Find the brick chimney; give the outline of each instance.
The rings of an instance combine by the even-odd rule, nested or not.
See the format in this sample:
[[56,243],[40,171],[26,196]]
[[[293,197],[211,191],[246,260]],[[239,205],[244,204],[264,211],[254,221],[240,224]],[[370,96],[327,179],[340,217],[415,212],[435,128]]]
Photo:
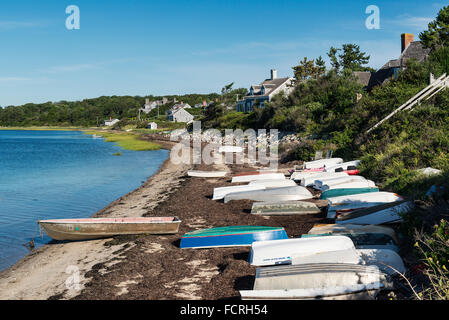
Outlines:
[[276,69],[272,69],[271,72],[271,80],[277,79],[277,71]]
[[145,102],[147,106],[148,105],[150,104],[150,99],[147,98],[145,101],[147,102]]
[[407,47],[408,47],[410,43],[414,41],[414,35],[412,34],[405,33],[401,35],[401,53],[403,53]]

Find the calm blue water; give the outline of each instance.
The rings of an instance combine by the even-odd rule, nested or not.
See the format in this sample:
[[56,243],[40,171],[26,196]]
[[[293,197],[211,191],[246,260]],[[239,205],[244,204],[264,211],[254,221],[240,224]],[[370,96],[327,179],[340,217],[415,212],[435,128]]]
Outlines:
[[[121,196],[139,187],[146,179],[154,174],[168,157],[168,150],[140,152],[123,150],[114,144],[78,132],[56,131],[0,131],[0,270],[7,268],[30,252],[23,244],[34,238],[37,247],[51,240],[46,234],[42,240],[39,234],[37,220],[56,218],[87,218]],[[122,156],[112,156],[117,152],[122,152]]]

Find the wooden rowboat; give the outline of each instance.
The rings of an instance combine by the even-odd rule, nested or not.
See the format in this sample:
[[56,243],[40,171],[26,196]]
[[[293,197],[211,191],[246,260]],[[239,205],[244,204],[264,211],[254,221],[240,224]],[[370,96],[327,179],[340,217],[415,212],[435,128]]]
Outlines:
[[188,171],[188,176],[192,177],[207,178],[219,178],[224,177],[228,174],[227,173],[226,171],[198,171],[192,170],[194,171]]
[[257,202],[253,204],[251,214],[255,215],[266,216],[289,215],[304,215],[317,214],[321,213],[321,211],[316,204],[310,202],[294,201],[289,201],[285,202]]
[[50,237],[56,240],[86,240],[103,238],[107,238],[119,235],[154,234],[177,234],[181,221],[178,217],[149,217],[147,218],[102,218],[80,219],[70,219],[40,220],[38,223]]
[[235,226],[231,227],[225,227],[200,230],[188,233],[183,236],[181,240],[180,248],[192,248],[199,249],[206,248],[223,247],[246,246],[251,246],[253,242],[282,239],[287,239],[288,237],[284,229],[279,227],[242,226]]

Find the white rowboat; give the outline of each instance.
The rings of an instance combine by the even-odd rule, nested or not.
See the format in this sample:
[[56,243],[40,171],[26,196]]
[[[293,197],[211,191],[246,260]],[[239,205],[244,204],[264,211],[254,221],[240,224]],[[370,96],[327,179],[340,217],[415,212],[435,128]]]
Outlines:
[[262,185],[243,185],[241,186],[233,186],[225,187],[215,188],[213,194],[213,200],[219,200],[224,199],[227,194],[246,191],[262,190],[267,189]]
[[304,300],[315,299],[344,300],[367,299],[374,299],[377,294],[380,290],[392,288],[393,286],[386,275],[379,270],[376,266],[365,266],[354,264],[304,264],[306,265],[286,266],[282,266],[257,269],[254,287],[252,291],[240,291],[242,299],[295,299]]
[[350,238],[342,236],[336,236],[334,237],[304,238],[283,240],[254,242],[252,245],[249,261],[251,265],[258,266],[267,266],[285,264],[291,264],[294,257],[295,259],[320,253],[351,249],[355,249],[353,242]]
[[284,179],[280,180],[261,180],[251,181],[248,185],[254,186],[253,185],[259,186],[263,186],[267,188],[276,188],[293,186],[297,186],[297,185],[293,180]]
[[253,181],[268,180],[284,180],[286,179],[284,174],[280,173],[267,173],[265,174],[254,175],[240,176],[236,176],[232,178],[232,183],[248,183]]
[[294,187],[268,188],[262,190],[248,191],[229,193],[224,197],[224,202],[227,203],[230,201],[239,200],[245,200],[258,201],[262,202],[268,199],[278,202],[281,201],[297,201],[309,199],[314,198],[310,191],[303,187],[296,186]]
[[352,161],[343,163],[328,167],[326,167],[325,171],[328,172],[335,172],[335,170],[340,169],[345,170],[343,171],[348,170],[349,167],[359,167],[360,163],[360,160],[354,160],[356,161]]
[[219,178],[224,177],[228,174],[227,173],[226,171],[188,171],[188,176],[192,177],[207,178]]
[[315,204],[310,202],[294,201],[288,201],[286,202],[257,202],[253,204],[251,214],[256,215],[266,216],[287,215],[299,215],[318,214],[322,212]]
[[413,202],[403,200],[403,201],[394,202],[359,210],[343,214],[338,216],[336,220],[336,224],[343,224],[347,223],[351,224],[376,225],[400,222],[402,219],[402,215],[411,211],[415,207]]
[[343,163],[343,159],[339,158],[332,158],[330,159],[323,159],[304,163],[304,169],[319,169],[319,168],[335,166],[335,165]]

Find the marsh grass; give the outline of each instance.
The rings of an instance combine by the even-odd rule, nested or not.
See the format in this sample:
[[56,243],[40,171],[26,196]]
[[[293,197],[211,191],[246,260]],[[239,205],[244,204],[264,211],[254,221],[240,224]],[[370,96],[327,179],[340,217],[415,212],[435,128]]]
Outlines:
[[95,134],[102,135],[106,142],[111,142],[115,143],[122,148],[126,150],[135,151],[149,151],[158,150],[162,147],[159,145],[148,141],[140,140],[139,135],[131,133],[115,133],[111,132],[91,131],[84,131],[85,134],[91,134],[91,135]]

